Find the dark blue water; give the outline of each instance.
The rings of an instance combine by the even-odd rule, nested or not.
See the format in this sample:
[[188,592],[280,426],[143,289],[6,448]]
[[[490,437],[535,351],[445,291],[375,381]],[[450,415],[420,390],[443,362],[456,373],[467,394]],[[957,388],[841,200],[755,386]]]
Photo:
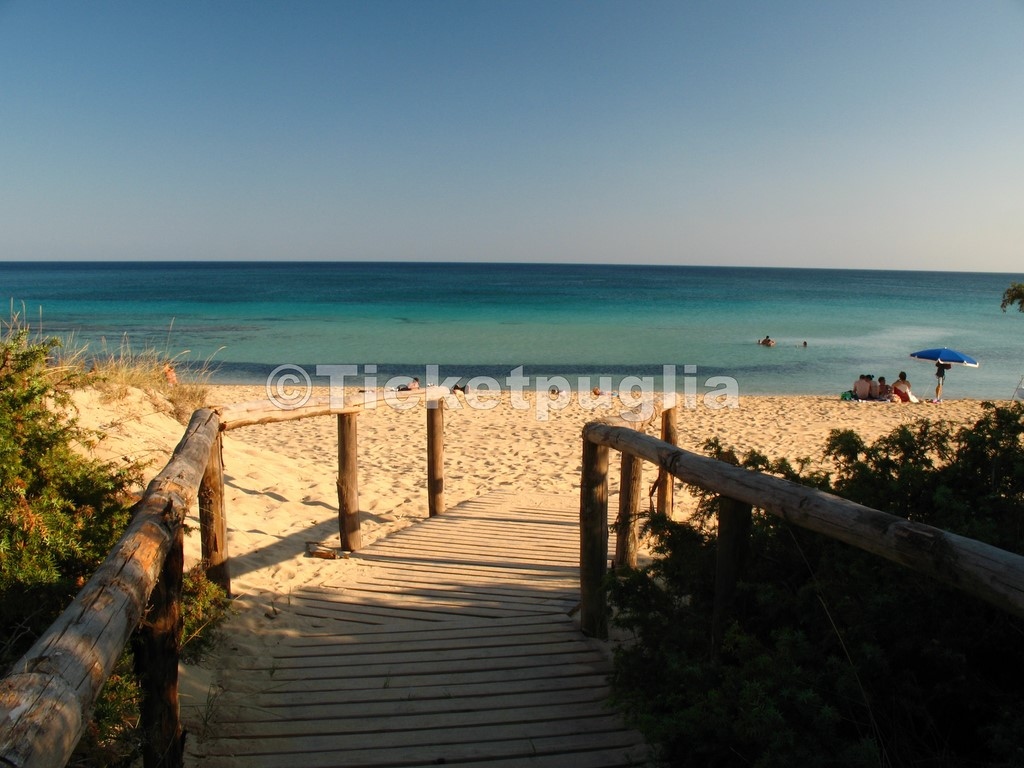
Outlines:
[[[948,345],[980,359],[980,369],[955,368],[947,378],[946,397],[1007,398],[1024,372],[1024,315],[998,309],[1003,290],[1022,276],[1001,274],[649,266],[481,264],[309,263],[173,263],[0,263],[0,294],[35,328],[100,354],[127,342],[135,352],[148,349],[215,368],[214,382],[259,384],[280,364],[298,364],[315,376],[316,365],[376,366],[381,381],[394,374],[423,375],[431,364],[444,376],[492,376],[500,381],[519,366],[530,376],[607,377],[660,376],[666,364],[697,379],[699,386],[712,376],[734,377],[741,394],[838,394],[862,372],[893,378],[902,369],[927,392],[932,380],[932,366],[909,358],[910,351]],[[778,341],[770,350],[754,343],[767,334]]]

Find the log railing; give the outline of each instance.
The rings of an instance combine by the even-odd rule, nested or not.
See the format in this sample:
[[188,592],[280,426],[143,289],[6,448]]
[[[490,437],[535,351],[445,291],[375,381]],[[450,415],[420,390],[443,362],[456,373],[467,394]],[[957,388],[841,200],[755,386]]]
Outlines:
[[[133,634],[140,628],[134,646],[143,690],[146,743],[146,766],[182,764],[182,732],[177,710],[177,652],[180,604],[173,594],[181,582],[183,520],[198,491],[209,458],[218,441],[219,418],[212,410],[197,410],[165,469],[150,482],[124,535],[70,605],[0,682],[0,765],[47,768],[65,765],[83,732],[100,691]],[[173,711],[154,703],[166,697],[174,698]]]
[[[339,439],[338,464],[339,527],[343,549],[355,550],[360,547],[357,478],[356,417],[362,406],[356,401],[344,405],[324,398],[287,411],[264,401],[196,411],[165,468],[148,485],[122,538],[69,606],[0,681],[0,766],[15,768],[59,768],[66,764],[86,727],[97,697],[130,639],[143,698],[140,714],[145,768],[177,768],[183,764],[184,744],[177,692],[179,650],[184,521],[193,502],[198,502],[202,558],[209,578],[230,593],[221,432],[238,427],[337,414]],[[430,515],[443,513],[443,421],[441,401],[428,400],[428,484]]]
[[[662,472],[720,496],[715,605],[712,623],[712,642],[720,640],[727,620],[740,558],[750,529],[751,508],[755,506],[790,523],[846,543],[926,575],[949,586],[982,599],[1016,616],[1024,617],[1024,557],[955,534],[876,510],[817,490],[680,449],[669,442],[648,436],[620,422],[591,422],[583,428],[580,516],[581,522],[581,626],[586,635],[607,638],[609,615],[603,582],[609,565],[607,518],[610,447],[623,453],[622,470],[634,473],[637,468],[624,457],[652,462]],[[618,531],[632,528],[633,521],[621,519],[622,511],[636,509],[636,499],[620,499]],[[624,497],[636,493],[639,484],[624,475],[619,490]],[[673,410],[665,411],[664,420],[674,420]]]

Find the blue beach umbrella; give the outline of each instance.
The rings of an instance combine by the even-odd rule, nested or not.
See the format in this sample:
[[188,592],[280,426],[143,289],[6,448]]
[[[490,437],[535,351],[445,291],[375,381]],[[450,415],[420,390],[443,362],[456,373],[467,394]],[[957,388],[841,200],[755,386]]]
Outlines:
[[943,347],[923,350],[918,351],[910,354],[911,358],[928,361],[962,365],[969,367],[979,367],[979,363],[973,358],[961,352]]
[[953,364],[977,368],[980,364],[973,358],[958,351],[945,348],[933,348],[911,353],[910,358],[928,361],[936,363],[936,378],[935,399],[931,402],[941,402],[944,380],[944,369],[949,369]]

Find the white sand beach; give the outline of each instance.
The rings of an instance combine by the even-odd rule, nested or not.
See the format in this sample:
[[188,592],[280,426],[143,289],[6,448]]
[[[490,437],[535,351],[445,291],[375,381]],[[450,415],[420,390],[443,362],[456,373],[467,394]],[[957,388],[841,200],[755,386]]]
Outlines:
[[[306,556],[303,541],[318,541],[327,546],[340,546],[337,522],[337,420],[330,415],[307,419],[243,427],[224,434],[226,499],[234,589],[238,594],[285,589],[295,580],[311,580],[322,563]],[[526,395],[528,407],[513,408],[506,393],[490,396],[495,407],[473,408],[458,394],[460,407],[445,409],[444,496],[448,507],[495,489],[563,494],[570,500],[578,499],[582,426],[589,421],[625,412],[617,399],[599,407],[582,407],[576,399],[558,411],[546,404],[538,408],[533,394]],[[967,400],[914,404],[847,402],[834,397],[741,396],[736,407],[711,409],[700,403],[691,409],[681,402],[678,411],[678,444],[685,449],[701,453],[704,442],[713,436],[741,454],[753,449],[772,457],[809,458],[818,465],[829,430],[850,428],[871,441],[901,424],[928,417],[963,424],[979,417],[981,401]],[[426,412],[421,395],[407,411],[393,408],[381,401],[358,415],[360,519],[363,544],[427,516],[426,473]],[[168,415],[157,399],[134,390],[125,400],[109,402],[90,389],[75,397],[82,426],[102,433],[93,451],[100,458],[119,461],[127,459],[148,462],[147,478],[163,467],[183,432],[183,426]],[[212,386],[210,406],[252,401],[267,397],[262,387]],[[198,559],[198,536],[186,541],[186,560]],[[648,466],[644,482],[652,482],[655,472]],[[660,419],[646,430],[657,435]],[[612,473],[612,494],[618,490]]]
[[[331,415],[244,427],[224,433],[225,488],[233,591],[237,596],[282,595],[298,584],[315,584],[323,567],[335,571],[338,565],[306,555],[307,542],[340,548],[337,508],[337,419]],[[445,409],[444,501],[449,506],[498,489],[564,495],[569,504],[578,503],[582,426],[589,421],[624,412],[622,404],[613,399],[603,407],[582,407],[576,399],[558,411],[529,395],[528,408],[513,408],[506,392],[489,409],[460,407]],[[685,449],[701,453],[704,442],[714,436],[741,455],[753,449],[772,457],[810,458],[818,467],[829,430],[850,428],[871,441],[899,425],[923,418],[942,419],[958,424],[971,422],[981,414],[981,401],[967,400],[914,404],[847,402],[834,397],[741,397],[735,408],[678,407],[678,444]],[[426,412],[422,396],[410,398],[411,410],[398,410],[382,402],[358,415],[360,533],[363,545],[427,517],[426,468]],[[157,398],[134,390],[126,399],[107,403],[97,391],[87,390],[76,397],[81,425],[102,434],[93,450],[99,458],[116,461],[131,460],[148,462],[147,479],[166,463],[185,428],[168,414]],[[267,398],[262,387],[213,386],[209,405],[215,407]],[[200,558],[198,535],[186,537],[186,566]],[[687,515],[687,495],[678,491],[675,515]],[[656,472],[648,466],[643,482],[652,483]],[[617,493],[617,471],[612,470],[611,494]],[[660,418],[647,431],[658,434]]]

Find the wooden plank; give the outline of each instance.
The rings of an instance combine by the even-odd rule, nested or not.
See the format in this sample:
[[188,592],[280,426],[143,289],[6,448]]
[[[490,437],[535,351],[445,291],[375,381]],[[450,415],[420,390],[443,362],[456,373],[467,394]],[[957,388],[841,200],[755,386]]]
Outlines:
[[586,765],[582,757],[603,753],[600,765],[625,768],[644,764],[646,749],[630,732],[618,730],[604,733],[521,738],[424,746],[390,745],[379,744],[375,747],[347,749],[343,753],[343,763],[339,752],[330,750],[295,753],[274,751],[257,754],[220,753],[211,755],[203,763],[203,768],[335,768],[339,765],[362,768],[405,766],[416,768],[450,763],[464,765],[472,761],[477,765],[501,764],[518,766],[533,765],[539,760],[548,760],[547,764],[566,768]]
[[582,675],[506,681],[497,687],[493,681],[452,686],[442,684],[399,689],[391,688],[339,691],[296,692],[286,697],[270,693],[225,693],[218,701],[219,706],[241,706],[245,711],[238,714],[238,719],[255,721],[268,717],[281,720],[283,709],[292,717],[301,718],[303,712],[310,711],[320,714],[325,706],[360,703],[360,710],[369,713],[379,706],[388,711],[417,711],[421,708],[452,707],[455,699],[470,699],[475,707],[495,708],[503,706],[511,697],[521,701],[548,700],[553,691],[567,698],[576,696],[590,700],[604,699],[607,693],[607,678],[600,674]]
[[225,662],[220,681],[223,686],[208,741],[192,746],[197,765],[243,767],[435,765],[444,762],[484,765],[619,766],[640,764],[647,753],[641,738],[606,704],[609,648],[582,635],[571,616],[579,601],[579,513],[572,501],[550,499],[525,510],[513,494],[495,494],[463,504],[370,545],[351,557],[361,566],[332,581],[297,588],[275,605],[295,624],[330,621],[329,626],[289,632],[272,648],[241,642]]
[[447,643],[472,642],[478,638],[485,637],[498,633],[511,638],[521,634],[531,634],[535,633],[552,634],[563,632],[575,634],[577,630],[562,617],[543,612],[525,619],[519,617],[494,619],[485,621],[466,621],[450,622],[441,627],[432,627],[426,630],[414,629],[381,632],[377,630],[368,630],[364,633],[340,636],[335,633],[305,632],[300,636],[283,638],[280,648],[299,648],[307,646],[319,646],[325,638],[337,648],[358,647],[365,642],[387,643],[393,640],[397,643],[417,642],[421,644],[430,642]]
[[[513,600],[528,599],[537,599],[537,588],[510,582],[480,584],[471,579],[459,580],[449,579],[424,582],[422,577],[395,572],[373,580],[358,580],[347,586],[340,585],[325,590],[324,585],[316,586],[306,586],[296,589],[292,594],[312,599],[337,600],[340,592],[385,592],[391,594],[402,590],[411,595],[435,595],[443,599],[446,594],[464,594]],[[567,577],[563,588],[555,588],[545,585],[545,591],[549,593],[547,599],[558,599],[567,598],[578,602],[578,595],[571,580]]]
[[575,608],[576,602],[570,599],[548,599],[532,603],[524,598],[517,600],[507,598],[488,600],[478,594],[459,596],[436,592],[416,596],[391,594],[385,593],[375,597],[373,592],[361,596],[355,593],[348,601],[306,600],[300,595],[293,595],[292,601],[301,615],[318,615],[324,618],[341,619],[354,612],[379,613],[378,609],[399,599],[404,604],[396,610],[409,612],[408,618],[431,618],[419,615],[415,612],[454,614],[459,617],[482,616],[493,618],[512,616],[523,618],[546,613],[567,614]]
[[489,599],[482,593],[446,593],[433,590],[414,593],[407,590],[349,590],[343,599],[330,600],[305,596],[301,593],[292,593],[292,604],[301,607],[299,612],[305,615],[314,615],[310,611],[329,618],[334,613],[347,613],[350,609],[378,607],[394,605],[396,600],[401,602],[400,611],[419,611],[427,613],[448,613],[455,612],[461,615],[484,615],[495,617],[502,615],[528,616],[540,612],[562,609],[565,613],[573,607],[573,603],[567,600],[559,601],[531,602],[525,598],[514,600],[507,597],[493,597]]
[[[327,693],[392,689],[392,679],[385,676],[354,678],[311,679],[306,681],[277,681],[266,671],[254,672],[251,676],[240,671],[222,684],[227,691],[237,690],[249,694],[264,693],[290,700],[292,695],[298,693],[323,692]],[[525,681],[539,681],[555,679],[559,676],[570,678],[599,674],[608,675],[610,665],[589,660],[581,663],[536,664],[529,667],[486,667],[472,672],[464,671],[460,674],[459,685],[488,685],[493,687]],[[453,687],[449,678],[424,669],[415,674],[409,673],[402,676],[403,690],[418,690],[425,687]]]
[[[473,724],[474,713],[470,712],[459,718],[453,713],[445,714],[443,722],[437,719],[393,717],[372,721],[364,719],[355,723],[340,721],[305,730],[301,721],[289,721],[293,729],[279,736],[265,735],[266,724],[242,731],[239,736],[222,739],[223,750],[212,749],[209,754],[229,753],[234,755],[280,753],[283,747],[289,753],[310,753],[333,750],[344,744],[345,751],[376,748],[386,741],[388,749],[415,747],[428,749],[468,747],[489,742],[518,739],[541,740],[554,737],[583,741],[589,737],[621,730],[621,721],[606,709],[603,714],[571,719],[553,719],[548,711],[538,719],[513,720],[505,722]],[[438,727],[452,722],[454,727]],[[353,726],[348,729],[344,728],[345,723]]]
[[[543,655],[550,661],[586,661],[592,658],[592,650],[580,651],[580,645],[569,638],[560,638],[550,642],[540,642],[522,645],[497,645],[451,649],[410,650],[380,654],[371,645],[363,657],[324,653],[318,656],[306,655],[299,657],[254,658],[246,663],[238,665],[234,669],[274,670],[274,680],[301,679],[306,676],[325,678],[334,674],[366,676],[382,670],[389,676],[399,675],[408,670],[414,672],[429,664],[434,674],[450,674],[477,669],[495,669],[504,666],[522,666],[524,656],[531,662],[534,656]],[[306,673],[309,669],[315,669],[313,676]]]
[[602,701],[581,701],[572,695],[564,698],[549,696],[545,701],[530,706],[513,699],[503,708],[467,708],[463,702],[461,709],[436,707],[426,711],[401,712],[393,709],[375,722],[369,720],[368,715],[351,711],[347,717],[338,717],[336,712],[313,708],[312,715],[300,717],[290,710],[287,720],[273,719],[221,725],[218,731],[219,738],[269,740],[306,736],[314,738],[331,735],[345,735],[354,739],[367,734],[376,739],[385,734],[410,743],[433,743],[431,734],[422,732],[435,730],[441,725],[446,729],[476,728],[490,739],[497,733],[522,732],[524,724],[540,724],[539,728],[530,730],[536,733],[563,731],[572,728],[593,729],[596,722],[602,728],[619,728],[621,723]]

